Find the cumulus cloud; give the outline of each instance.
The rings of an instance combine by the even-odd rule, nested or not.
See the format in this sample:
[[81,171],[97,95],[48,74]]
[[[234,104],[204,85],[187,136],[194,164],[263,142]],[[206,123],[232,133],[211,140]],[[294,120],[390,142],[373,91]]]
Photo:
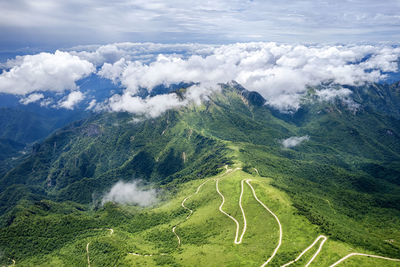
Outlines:
[[8,69],[4,71],[0,74],[0,92],[19,95],[23,95],[38,91],[50,91],[61,92],[65,90],[72,90],[77,88],[75,82],[91,73],[95,70],[93,64],[76,56],[71,55],[67,52],[56,51],[54,54],[50,53],[41,53],[34,55],[19,56],[15,59],[7,62]]
[[122,95],[115,95],[109,99],[109,106],[112,111],[127,111],[133,113],[147,115],[151,117],[157,117],[166,110],[183,106],[187,102],[179,100],[176,94],[159,95],[143,99],[133,95],[126,93]]
[[68,109],[73,109],[78,103],[82,101],[85,97],[83,93],[79,91],[73,91],[63,100],[59,101],[58,106],[58,107]]
[[329,82],[342,85],[360,85],[370,82],[376,82],[386,78],[386,72],[398,72],[398,61],[400,54],[400,48],[388,46],[356,45],[339,45],[335,46],[325,45],[284,45],[273,43],[239,43],[237,44],[217,46],[200,55],[195,54],[185,57],[179,55],[161,54],[149,63],[138,60],[131,61],[123,58],[113,63],[105,63],[99,71],[98,75],[110,79],[126,88],[126,93],[134,95],[141,86],[150,89],[159,84],[167,85],[182,82],[194,82],[204,84],[210,84],[225,83],[234,79],[248,89],[259,92],[266,99],[268,104],[284,112],[295,110],[300,106],[302,97],[306,91],[307,86],[314,86]]
[[126,182],[120,181],[113,185],[109,192],[108,192],[103,196],[102,203],[103,204],[107,202],[114,202],[122,204],[128,204],[144,206],[148,206],[155,203],[157,201],[157,197],[156,190],[152,189],[146,190],[140,189],[137,181],[131,182]]
[[44,98],[44,95],[40,93],[33,93],[26,97],[19,100],[21,101],[18,101],[24,105],[28,105],[28,104],[36,102]]
[[211,45],[190,43],[186,44],[170,44],[148,43],[133,43],[126,42],[122,43],[118,43],[94,46],[81,46],[73,47],[68,50],[70,54],[79,56],[80,58],[88,61],[97,66],[101,66],[105,63],[112,64],[122,59],[133,61],[137,60],[142,62],[149,63],[155,60],[159,54],[170,55],[174,55],[182,57],[187,57],[194,54],[201,55],[208,55],[214,50],[215,46]]
[[[266,100],[266,104],[285,112],[296,111],[300,106],[309,86],[318,86],[322,84],[349,85],[355,86],[386,79],[387,73],[397,72],[400,53],[400,47],[380,45],[293,45],[261,42],[259,43],[240,43],[228,45],[170,44],[136,43],[118,43],[101,46],[88,46],[76,47],[65,52],[57,51],[53,54],[43,53],[31,56],[23,56],[7,62],[6,70],[0,74],[0,92],[5,92],[23,95],[38,91],[49,91],[77,90],[76,81],[94,72],[96,67],[98,76],[109,79],[123,88],[124,92],[113,96],[105,102],[92,102],[90,108],[95,110],[104,109],[144,114],[157,116],[167,109],[180,107],[193,102],[198,103],[213,93],[218,84],[235,80],[248,89],[259,92]],[[156,86],[163,84],[167,86],[181,82],[196,83],[187,92],[184,101],[173,94],[142,99],[135,96],[140,88],[146,88],[150,90]],[[334,91],[324,88],[316,90],[320,100],[328,101],[338,97],[351,105],[351,96],[346,88]],[[60,107],[71,108],[84,96],[74,92],[69,100],[58,101]]]
[[129,91],[121,95],[116,94],[109,99],[107,107],[112,111],[125,111],[150,117],[156,117],[158,116],[167,110],[182,107],[192,103],[199,105],[203,100],[207,100],[209,95],[214,91],[218,91],[221,87],[213,86],[193,85],[187,89],[182,99],[173,93],[169,94],[157,95],[152,97],[142,98],[137,96],[133,96]]
[[304,142],[309,140],[309,136],[303,136],[299,137],[293,136],[295,137],[290,137],[281,141],[283,147],[286,148],[291,148],[299,145]]

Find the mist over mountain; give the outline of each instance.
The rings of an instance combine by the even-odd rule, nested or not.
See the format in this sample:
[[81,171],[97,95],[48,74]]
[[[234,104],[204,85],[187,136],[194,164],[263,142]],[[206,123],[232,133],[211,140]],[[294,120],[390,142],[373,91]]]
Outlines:
[[[271,43],[248,43],[218,46],[189,44],[173,45],[124,43],[109,44],[111,45],[83,47],[51,53],[43,53],[14,57],[3,63],[3,71],[0,76],[0,92],[4,93],[2,103],[7,102],[8,95],[16,95],[22,105],[35,103],[41,106],[59,109],[84,109],[126,111],[154,116],[165,110],[187,104],[167,92],[169,87],[173,88],[182,83],[194,88],[187,91],[189,101],[199,102],[218,89],[218,84],[235,80],[251,91],[259,92],[266,100],[266,104],[285,112],[295,111],[300,107],[301,99],[307,92],[307,86],[327,85],[356,86],[372,83],[392,82],[398,74],[398,59],[400,52],[398,46],[374,45],[290,45]],[[351,91],[328,90],[325,86],[323,95],[346,97]],[[153,114],[147,114],[156,107],[160,111]],[[167,88],[160,90],[160,86]],[[164,107],[165,102],[170,103]]]
[[[385,44],[341,45],[294,45],[266,42],[223,45],[127,43],[85,46],[26,55],[13,54],[1,63],[0,92],[0,263],[27,266],[137,265],[146,266],[209,266],[214,259],[222,266],[258,266],[265,262],[280,266],[296,261],[325,267],[344,260],[357,266],[396,265],[400,254],[398,226],[400,222],[400,118],[399,46]],[[370,257],[346,259],[353,251]],[[284,241],[276,243],[280,235]],[[319,253],[314,246],[319,242]],[[304,250],[311,244],[310,252]]]
[[177,1],[149,0],[92,1],[17,0],[0,2],[0,205],[0,266],[267,266],[400,266],[400,62],[400,4],[398,0],[288,1],[252,0]]

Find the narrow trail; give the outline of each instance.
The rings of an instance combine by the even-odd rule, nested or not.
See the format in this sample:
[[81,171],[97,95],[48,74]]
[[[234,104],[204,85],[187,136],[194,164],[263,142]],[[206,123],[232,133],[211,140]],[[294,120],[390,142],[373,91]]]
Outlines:
[[182,245],[181,244],[181,239],[180,238],[175,231],[176,227],[175,225],[172,229],[172,231],[175,235],[178,241],[178,246]]
[[209,181],[209,179],[207,179],[207,180],[203,182],[203,183],[199,185],[195,193],[191,195],[190,195],[183,200],[181,204],[182,207],[188,211],[189,211],[189,215],[186,217],[186,221],[192,214],[193,212],[194,211],[184,205],[184,203],[194,195],[198,194],[203,185]]
[[254,197],[275,219],[277,222],[279,226],[279,241],[277,246],[274,250],[272,254],[261,266],[262,267],[263,267],[269,263],[274,257],[276,254],[282,243],[282,226],[280,222],[278,217],[262,202],[259,200],[256,194],[254,189],[250,183],[251,179],[247,179],[246,182],[251,189]]
[[[327,240],[328,238],[323,235],[319,235],[316,240],[299,255],[296,259],[285,264],[280,267],[286,267],[296,262],[309,250],[321,239],[323,240],[320,244],[318,249],[311,259],[308,262],[305,266],[306,267],[307,267],[311,264],[321,251],[324,244]],[[361,256],[375,258],[387,260],[392,261],[396,261],[400,262],[400,259],[391,258],[375,255],[360,253],[350,253],[333,264],[328,267],[333,267],[338,265],[343,262],[349,258],[353,256]]]
[[[187,197],[182,201],[181,205],[185,210],[189,211],[189,215],[187,216],[185,220],[188,220],[193,213],[193,210],[192,210],[184,205],[186,201],[192,197],[193,196],[199,193],[204,184],[205,184],[212,179],[208,179],[198,186],[194,194],[192,194]],[[178,241],[178,246],[182,245],[181,244],[181,240],[179,236],[175,231],[177,226],[183,222],[180,222],[172,228],[172,231],[176,237]],[[231,172],[241,169],[242,168],[237,168],[233,170],[228,168],[228,167],[226,164],[224,167],[226,170],[223,174],[219,175],[221,177]]]
[[[194,194],[190,195],[183,200],[181,204],[181,205],[185,210],[189,211],[189,215],[184,219],[187,220],[188,220],[193,213],[193,210],[192,210],[184,205],[184,203],[194,195],[198,194],[203,185],[209,181],[211,179],[207,179],[207,180],[203,182],[203,183],[199,185]],[[178,246],[182,245],[181,244],[181,240],[179,236],[176,232],[176,228],[181,222],[179,224],[174,226],[172,229],[172,231],[176,237],[178,241]]]
[[86,248],[87,257],[88,267],[90,267],[90,262],[89,251],[89,247],[90,243],[91,242],[87,243]]
[[259,177],[260,175],[257,169],[255,168],[253,168],[256,172]]
[[338,261],[331,265],[329,266],[332,267],[336,266],[344,261],[349,258],[353,256],[361,256],[375,258],[387,260],[392,261],[396,261],[400,262],[400,259],[391,258],[375,255],[359,253],[351,253],[349,254]]
[[[12,263],[11,265],[6,265],[9,266],[15,266],[16,262],[14,259],[8,258],[9,259],[13,262]],[[4,266],[6,266],[5,264]],[[3,266],[3,265],[2,264],[2,266]]]
[[[242,205],[244,188],[244,181],[249,186],[256,201],[274,217],[279,227],[279,239],[278,244],[271,255],[260,267],[263,267],[270,263],[276,255],[282,243],[282,237],[283,233],[282,226],[279,219],[276,214],[271,211],[263,202],[258,199],[255,190],[251,184],[251,179],[245,179],[241,180],[241,190],[239,200],[239,206],[243,216],[243,229],[241,234],[239,237],[240,226],[239,222],[232,216],[223,210],[225,199],[224,195],[219,191],[219,182],[222,176],[240,169],[242,168],[230,169],[225,165],[226,172],[213,179],[216,181],[216,191],[222,197],[222,202],[219,207],[219,211],[235,222],[236,226],[236,230],[234,244],[241,244],[247,228],[247,222],[244,209]],[[300,253],[297,258],[281,266],[282,267],[286,267],[298,261],[322,239],[317,250],[304,267],[308,267],[320,253],[324,245],[328,238],[324,235],[320,235],[315,239],[313,243]],[[400,262],[400,259],[391,258],[375,255],[359,253],[350,253],[333,264],[328,267],[335,267],[349,258],[353,256],[362,256]],[[199,193],[204,184],[211,180],[211,178],[205,181],[198,186],[195,192],[184,199],[181,204],[182,207],[190,213],[185,219],[185,221],[189,219],[193,213],[193,210],[185,206],[185,202],[195,195]],[[137,256],[150,257],[160,255],[169,255],[164,253],[156,254],[141,254],[132,252],[127,254]],[[178,241],[178,246],[181,246],[181,239],[175,230],[180,223],[171,228]],[[86,250],[87,253],[88,267],[90,267],[89,248],[89,243],[87,243]],[[109,230],[111,235],[113,234],[114,230],[110,228]],[[258,176],[259,174],[258,170],[254,168]],[[15,265],[15,261],[13,260],[13,265]]]
[[243,218],[243,230],[239,240],[239,243],[241,243],[244,235],[246,231],[247,227],[247,223],[245,214],[244,210],[242,206],[242,200],[244,189],[244,180],[242,180],[241,183],[241,191],[239,199],[239,206],[241,210]]
[[296,262],[309,250],[321,239],[323,240],[320,245],[318,250],[317,251],[306,265],[305,265],[306,267],[310,265],[311,263],[320,252],[322,248],[322,247],[327,240],[327,237],[323,235],[321,235],[317,237],[314,242],[301,253],[296,259],[285,264],[280,267],[285,267],[290,265]]
[[241,204],[243,192],[243,183],[241,183],[241,192],[239,200],[239,205],[242,212],[244,223],[244,225],[242,233],[239,239],[239,232],[240,226],[238,221],[232,216],[224,211],[222,208],[225,202],[225,200],[224,196],[219,190],[218,183],[219,185],[219,179],[217,179],[216,182],[216,190],[221,197],[222,198],[222,202],[219,207],[219,211],[234,221],[236,225],[236,230],[234,242],[235,244],[239,244],[241,243],[247,227],[247,223],[244,211]]
[[323,238],[317,251],[305,266],[306,267],[308,267],[314,260],[321,251],[324,244],[327,240],[327,237],[322,235],[319,237]]

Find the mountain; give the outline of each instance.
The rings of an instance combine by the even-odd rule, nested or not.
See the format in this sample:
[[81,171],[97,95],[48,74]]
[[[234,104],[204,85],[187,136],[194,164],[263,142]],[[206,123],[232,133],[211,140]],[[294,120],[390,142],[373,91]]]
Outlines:
[[14,161],[16,161],[16,159],[22,157],[20,156],[26,153],[24,150],[25,146],[25,145],[14,141],[9,139],[0,139],[0,173],[3,173],[10,169],[15,165]]
[[[399,259],[400,251],[400,149],[399,84],[374,84],[343,88],[351,91],[352,99],[337,97],[322,100],[316,88],[310,88],[299,109],[292,113],[282,113],[264,104],[268,101],[257,93],[249,91],[236,82],[221,85],[221,89],[201,105],[191,105],[167,112],[156,118],[148,118],[127,113],[98,113],[72,123],[56,131],[41,142],[32,146],[32,152],[0,178],[1,264],[10,264],[12,260],[21,265],[58,265],[81,266],[90,262],[92,266],[129,265],[201,266],[206,265],[259,266],[269,258],[279,243],[279,233],[283,234],[282,245],[271,259],[271,265],[280,266],[293,260],[320,235],[321,251],[313,264],[326,267],[353,251]],[[103,196],[118,182],[140,181],[141,187],[158,189],[158,203],[147,207],[109,203],[102,205]],[[375,265],[396,266],[396,262],[361,257],[347,261],[356,266]],[[298,262],[306,264],[317,251],[316,244]],[[243,241],[235,244],[235,224],[239,227],[236,233],[243,233]],[[171,92],[177,88],[159,88],[163,92]],[[344,90],[327,84],[328,90]],[[181,96],[185,86],[175,92]]]

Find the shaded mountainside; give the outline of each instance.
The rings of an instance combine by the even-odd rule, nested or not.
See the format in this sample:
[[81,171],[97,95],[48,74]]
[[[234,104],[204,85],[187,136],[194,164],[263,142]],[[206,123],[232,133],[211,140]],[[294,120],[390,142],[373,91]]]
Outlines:
[[[101,194],[106,189],[119,180],[131,180],[135,178],[148,182],[164,184],[190,175],[191,179],[215,174],[218,167],[228,162],[224,157],[224,149],[222,144],[214,139],[207,138],[188,128],[177,119],[176,111],[171,111],[156,119],[134,122],[132,116],[126,113],[108,113],[94,116],[86,120],[77,122],[56,132],[40,144],[34,145],[32,155],[21,164],[6,174],[0,181],[2,188],[19,184],[29,190],[33,187],[41,187],[46,193],[46,197],[59,200],[71,200],[82,203],[91,203],[93,194]],[[4,205],[1,210],[4,214],[4,208],[9,205]]]
[[81,111],[68,111],[43,108],[23,107],[14,107],[12,108],[4,107],[0,109],[0,138],[8,139],[25,144],[34,142],[45,138],[55,130],[71,122],[85,117],[87,114]]
[[25,145],[8,139],[0,139],[0,152],[1,150],[0,157],[0,161],[4,160],[8,158],[17,156],[20,151],[24,149]]
[[[118,207],[91,211],[87,205],[95,201],[117,181],[137,179],[160,186],[172,194],[181,183],[216,175],[224,165],[240,164],[247,173],[253,173],[255,167],[262,177],[270,177],[272,185],[289,196],[295,209],[294,216],[303,216],[330,238],[394,257],[400,254],[400,155],[399,85],[372,85],[351,88],[355,101],[359,106],[356,112],[347,108],[346,103],[339,99],[327,102],[305,100],[305,104],[294,114],[282,114],[265,105],[265,100],[257,93],[248,91],[236,83],[222,85],[221,92],[214,94],[205,104],[169,111],[157,118],[149,119],[138,118],[126,113],[102,113],[74,123],[54,133],[43,142],[34,146],[31,155],[0,179],[0,211],[3,227],[14,233],[30,220],[52,226],[55,221],[62,220],[63,216],[78,217],[82,215],[74,227],[75,231],[85,231],[90,227],[104,227],[116,222],[106,213],[115,212],[121,218],[120,227],[126,220],[134,220],[131,215]],[[145,216],[159,216],[150,213],[143,215],[143,222],[131,227],[139,229],[166,221],[185,212],[176,210],[174,214],[163,214],[160,218],[149,218]],[[290,148],[282,148],[282,140],[294,136],[307,136],[309,140]],[[43,253],[52,253],[74,238],[67,236],[53,246],[46,248]],[[6,255],[21,259],[33,255],[19,254],[12,249],[6,249]],[[12,248],[16,245],[9,239],[0,246]],[[41,233],[32,230],[29,237],[34,239]],[[40,218],[48,215],[54,216],[54,222],[49,216],[44,223]],[[47,207],[39,207],[44,200]],[[8,235],[2,235],[4,242]]]
[[25,145],[21,143],[19,143],[9,139],[0,139],[0,175],[10,169],[17,164],[16,159],[20,157],[21,155],[25,153],[24,149]]

